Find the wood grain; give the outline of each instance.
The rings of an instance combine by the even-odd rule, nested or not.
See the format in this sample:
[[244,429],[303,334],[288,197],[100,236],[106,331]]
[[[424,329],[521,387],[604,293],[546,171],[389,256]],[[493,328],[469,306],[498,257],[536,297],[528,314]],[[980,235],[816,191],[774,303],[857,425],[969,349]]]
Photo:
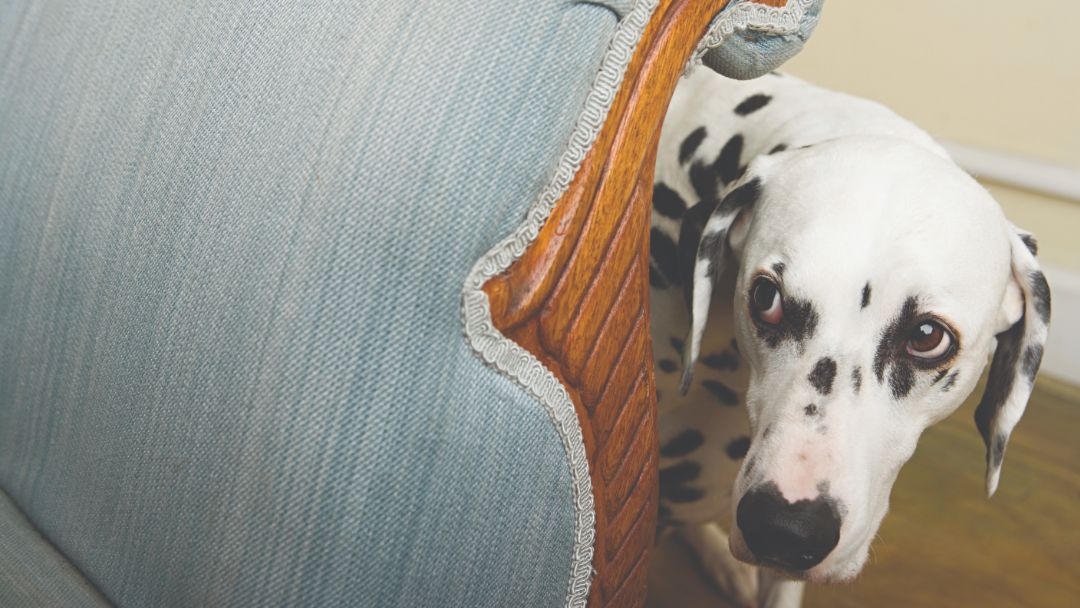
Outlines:
[[644,603],[649,551],[654,535],[658,492],[655,394],[648,323],[648,239],[654,162],[660,126],[678,79],[698,41],[727,0],[662,0],[647,26],[628,67],[603,128],[565,195],[560,199],[535,242],[514,265],[482,287],[490,299],[494,326],[534,354],[566,385],[581,422],[596,504],[596,540],[589,606],[639,606]]

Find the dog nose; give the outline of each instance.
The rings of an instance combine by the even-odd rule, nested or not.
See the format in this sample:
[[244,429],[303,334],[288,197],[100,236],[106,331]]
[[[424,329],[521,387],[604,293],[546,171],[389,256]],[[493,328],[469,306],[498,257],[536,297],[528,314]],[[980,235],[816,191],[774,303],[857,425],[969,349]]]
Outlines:
[[773,483],[754,488],[744,495],[737,506],[736,522],[751,552],[763,563],[795,571],[805,571],[822,562],[836,546],[839,540],[841,522],[832,501],[825,496],[789,503]]

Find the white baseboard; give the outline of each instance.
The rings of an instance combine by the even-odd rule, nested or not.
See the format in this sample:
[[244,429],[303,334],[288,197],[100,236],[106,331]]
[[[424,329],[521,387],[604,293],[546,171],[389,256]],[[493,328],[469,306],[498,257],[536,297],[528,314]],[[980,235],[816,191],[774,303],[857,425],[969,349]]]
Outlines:
[[956,162],[964,169],[980,180],[986,180],[1070,201],[1080,201],[1080,168],[1072,167],[1048,162],[1014,154],[967,145],[945,140],[939,140]]
[[1052,296],[1052,319],[1041,370],[1042,374],[1049,375],[1075,386],[1080,386],[1080,274],[1057,268],[1044,266],[1043,269],[1051,288]]

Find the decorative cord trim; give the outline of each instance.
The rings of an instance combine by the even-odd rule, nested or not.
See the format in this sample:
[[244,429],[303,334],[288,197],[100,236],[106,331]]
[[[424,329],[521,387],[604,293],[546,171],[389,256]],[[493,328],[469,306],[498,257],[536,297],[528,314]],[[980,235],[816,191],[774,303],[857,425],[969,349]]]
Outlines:
[[720,12],[711,22],[705,35],[699,43],[687,64],[687,68],[701,65],[705,54],[710,50],[721,45],[726,38],[737,30],[745,30],[749,29],[772,35],[790,35],[798,32],[804,16],[817,0],[788,0],[783,8],[757,4],[751,1],[732,0],[739,3]]
[[595,504],[581,427],[573,404],[566,389],[550,371],[528,351],[503,335],[493,325],[489,300],[481,288],[488,280],[506,270],[536,238],[559,198],[565,193],[602,127],[634,51],[659,0],[639,0],[618,25],[570,137],[553,178],[527,212],[525,221],[513,232],[477,260],[465,281],[462,308],[465,335],[470,345],[485,362],[538,398],[547,411],[561,439],[568,458],[575,506],[575,533],[566,603],[569,608],[584,608],[591,583],[595,535]]

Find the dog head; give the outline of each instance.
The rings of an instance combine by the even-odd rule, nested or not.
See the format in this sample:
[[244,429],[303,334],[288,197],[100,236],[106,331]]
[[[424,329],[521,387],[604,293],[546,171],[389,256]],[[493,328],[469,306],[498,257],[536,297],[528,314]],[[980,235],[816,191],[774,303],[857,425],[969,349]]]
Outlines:
[[1010,225],[991,196],[944,155],[891,137],[847,137],[756,159],[715,206],[704,227],[693,266],[692,324],[685,356],[685,389],[698,354],[714,286],[728,265],[735,265],[735,321],[739,348],[751,371],[747,397],[752,443],[732,491],[736,509],[730,547],[737,558],[779,569],[791,576],[819,582],[851,579],[860,571],[888,505],[889,493],[902,465],[911,457],[923,430],[954,412],[974,388],[992,352],[988,385],[975,419],[987,446],[986,492],[996,490],[1007,438],[1023,412],[1040,362],[1049,320],[1050,294],[1035,258],[1034,240]]

